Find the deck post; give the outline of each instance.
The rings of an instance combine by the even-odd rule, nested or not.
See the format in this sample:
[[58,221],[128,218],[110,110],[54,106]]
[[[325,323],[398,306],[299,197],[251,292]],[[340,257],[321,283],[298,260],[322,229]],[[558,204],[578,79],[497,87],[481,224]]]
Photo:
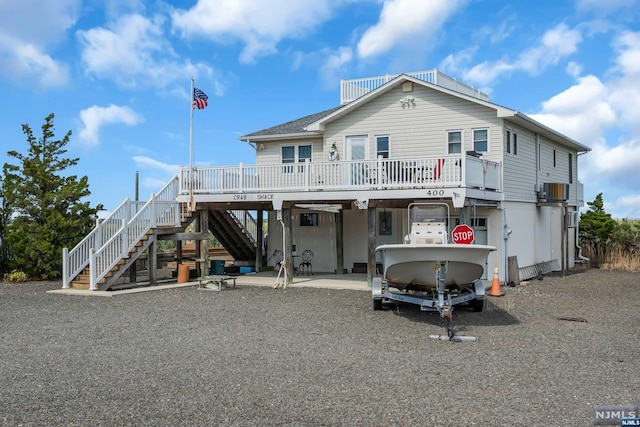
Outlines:
[[150,285],[157,285],[157,238],[155,234],[149,237],[153,240],[152,241],[148,249],[148,273]]
[[263,249],[264,245],[263,232],[263,210],[258,208],[256,216],[256,249],[255,266],[255,270],[258,274],[262,266],[263,260]]
[[367,279],[368,287],[371,288],[376,270],[376,260],[375,256],[376,240],[376,208],[369,203],[368,210],[368,239],[367,262]]
[[69,287],[69,263],[68,248],[64,247],[66,248],[63,248],[62,259],[62,277],[63,281],[62,285],[62,289],[68,289]]
[[202,251],[201,258],[203,259],[202,268],[200,276],[201,278],[210,274],[209,267],[210,269],[209,250],[209,240],[208,236],[209,212],[208,208],[200,211],[200,226],[201,232],[204,236],[204,238],[201,242]]
[[[202,250],[202,240],[194,241],[195,271],[196,277],[200,277],[204,276],[202,267],[203,267],[201,262],[203,258]],[[202,209],[197,212],[197,217],[194,223],[194,233],[201,233],[204,231],[203,227],[202,216]]]
[[343,249],[344,241],[344,234],[343,225],[344,221],[343,210],[341,209],[335,214],[336,226],[336,274],[344,274],[344,253]]
[[292,237],[291,233],[292,229],[291,225],[292,217],[292,209],[289,207],[282,207],[282,218],[284,226],[284,246],[283,250],[286,274],[284,287],[288,287],[292,285],[293,281],[293,274],[292,241]]

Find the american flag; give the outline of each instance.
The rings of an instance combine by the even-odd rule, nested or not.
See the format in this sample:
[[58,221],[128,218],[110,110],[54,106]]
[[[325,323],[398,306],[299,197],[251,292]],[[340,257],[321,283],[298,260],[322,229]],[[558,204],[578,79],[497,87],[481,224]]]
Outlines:
[[199,109],[204,109],[208,104],[208,97],[204,92],[197,88],[194,88],[193,99],[193,106],[198,108]]

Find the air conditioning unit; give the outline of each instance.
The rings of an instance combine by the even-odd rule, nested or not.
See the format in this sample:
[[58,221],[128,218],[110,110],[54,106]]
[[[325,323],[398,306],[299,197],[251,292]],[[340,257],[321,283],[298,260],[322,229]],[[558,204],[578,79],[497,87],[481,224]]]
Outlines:
[[543,190],[546,194],[546,198],[548,202],[563,202],[569,200],[569,184],[561,183],[544,183]]
[[579,222],[580,214],[577,210],[572,212],[567,212],[565,216],[565,224],[566,228],[574,228],[578,227]]

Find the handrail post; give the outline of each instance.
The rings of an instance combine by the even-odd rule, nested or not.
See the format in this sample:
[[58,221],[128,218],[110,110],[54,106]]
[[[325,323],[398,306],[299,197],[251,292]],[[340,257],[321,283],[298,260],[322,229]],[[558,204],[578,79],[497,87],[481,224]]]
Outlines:
[[466,160],[466,155],[463,153],[461,153],[461,177],[460,175],[461,182],[463,186],[466,186],[466,168],[467,164]]
[[153,228],[156,226],[157,222],[157,217],[156,219],[157,211],[157,200],[155,194],[152,193],[150,197],[150,202],[151,200],[150,207],[151,211],[150,216],[150,227]]
[[304,186],[306,191],[310,191],[310,159],[306,158],[304,164]]
[[89,290],[94,291],[97,289],[96,270],[96,261],[95,248],[91,248],[90,251],[89,267],[90,285]]
[[238,187],[239,185],[238,191],[240,192],[244,192],[244,166],[242,162],[240,163],[239,164],[239,168],[238,175],[239,173]]
[[383,159],[382,155],[378,155],[377,160],[377,166],[376,181],[378,185],[378,188],[382,188],[382,177]]
[[68,248],[64,247],[63,250],[62,255],[63,259],[62,268],[63,284],[62,289],[68,289],[69,287],[69,265]]
[[127,221],[123,219],[122,223],[121,246],[121,255],[122,257],[126,256],[126,251],[128,247],[128,239],[129,241],[128,234],[128,221]]

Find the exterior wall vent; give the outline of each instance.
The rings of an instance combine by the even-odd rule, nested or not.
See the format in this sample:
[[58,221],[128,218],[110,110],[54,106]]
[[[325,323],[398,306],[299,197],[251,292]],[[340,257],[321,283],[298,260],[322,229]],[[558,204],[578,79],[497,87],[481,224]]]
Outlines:
[[569,196],[569,184],[561,183],[544,183],[543,190],[546,195],[546,200],[549,202],[563,202],[568,200]]

